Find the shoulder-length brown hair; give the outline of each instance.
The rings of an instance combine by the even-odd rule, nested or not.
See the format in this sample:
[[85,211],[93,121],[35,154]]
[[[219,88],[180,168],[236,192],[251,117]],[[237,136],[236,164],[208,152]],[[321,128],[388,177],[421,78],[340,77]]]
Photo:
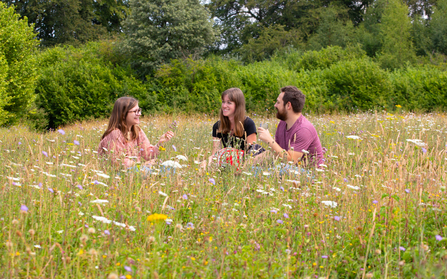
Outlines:
[[[108,126],[105,132],[102,137],[102,139],[116,129],[120,130],[126,140],[128,140],[126,136],[128,130],[129,130],[126,123],[126,119],[129,111],[134,108],[138,104],[138,100],[132,97],[121,97],[115,101],[111,116],[109,120]],[[129,140],[134,140],[138,137],[140,128],[136,125],[132,125],[130,128],[131,134],[131,139]]]
[[[224,91],[221,96],[223,102],[224,97],[228,95],[229,100],[235,103],[234,122],[235,128],[234,134],[239,137],[242,137],[245,133],[243,124],[246,118],[245,113],[245,98],[243,92],[238,88],[231,88]],[[222,107],[220,113],[220,124],[219,129],[220,133],[224,134],[228,134],[231,129],[231,124],[229,118],[223,115]]]

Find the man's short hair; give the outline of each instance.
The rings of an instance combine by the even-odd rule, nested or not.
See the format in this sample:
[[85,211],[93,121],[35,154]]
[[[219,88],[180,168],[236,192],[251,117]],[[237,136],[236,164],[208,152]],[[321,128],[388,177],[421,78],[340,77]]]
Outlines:
[[302,112],[305,102],[305,96],[302,92],[301,90],[294,86],[287,86],[282,88],[281,89],[281,93],[284,93],[283,98],[283,102],[284,106],[289,102],[291,103],[294,113],[298,113]]

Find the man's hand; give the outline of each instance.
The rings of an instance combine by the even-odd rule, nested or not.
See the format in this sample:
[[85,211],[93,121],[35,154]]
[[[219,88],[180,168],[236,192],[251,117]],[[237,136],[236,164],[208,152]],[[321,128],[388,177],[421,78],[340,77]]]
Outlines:
[[259,127],[258,130],[258,135],[259,139],[268,144],[269,143],[273,141],[275,141],[274,140],[271,135],[270,136],[269,130],[265,129],[261,127]]
[[164,134],[163,134],[159,140],[158,144],[160,145],[165,142],[169,141],[173,136],[174,138],[174,132],[170,131],[169,131]]

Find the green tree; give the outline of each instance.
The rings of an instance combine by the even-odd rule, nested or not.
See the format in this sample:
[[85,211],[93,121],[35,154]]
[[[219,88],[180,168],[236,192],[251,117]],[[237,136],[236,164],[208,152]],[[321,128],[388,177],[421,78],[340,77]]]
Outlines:
[[302,37],[300,33],[299,29],[294,29],[287,31],[285,31],[283,26],[274,25],[270,27],[265,27],[257,39],[251,38],[247,44],[243,45],[241,49],[242,59],[247,62],[260,61],[270,57],[276,52],[289,47],[297,47],[302,44],[301,39]]
[[417,14],[413,19],[412,26],[412,39],[416,54],[419,56],[431,55],[432,44],[428,24],[429,20],[425,19]]
[[38,44],[32,27],[28,26],[27,19],[19,20],[20,15],[16,14],[11,6],[8,9],[4,3],[0,3],[0,125],[7,123],[8,124],[16,123],[19,119],[25,115],[32,104],[34,100],[34,91],[37,77],[36,62],[34,52]]
[[121,32],[121,22],[128,12],[127,3],[120,0],[115,1],[109,0],[98,1],[88,0],[55,0],[51,1],[25,0],[1,0],[9,5],[15,7],[16,12],[20,14],[22,18],[27,18],[29,23],[34,25],[35,30],[38,34],[42,46],[51,46],[59,44],[78,44],[97,39],[105,36],[107,32],[116,34]]
[[433,45],[434,50],[443,54],[447,56],[447,0],[438,0],[437,6],[435,7],[432,19],[430,23],[430,32],[431,38]]
[[335,6],[339,7],[346,12],[347,19],[351,21],[354,25],[358,25],[363,19],[365,8],[373,2],[372,0],[352,1],[354,0],[326,0],[310,1],[288,0],[266,0],[262,1],[240,0],[211,0],[207,5],[216,21],[216,25],[221,31],[221,39],[216,45],[213,51],[218,52],[235,52],[243,45],[247,43],[252,39],[256,39],[261,36],[265,29],[274,26],[283,26],[285,31],[297,29],[301,35],[300,39],[306,41],[310,36],[316,32],[320,24],[321,13],[330,6]]
[[351,20],[349,19],[347,10],[344,9],[337,6],[332,5],[329,7],[320,9],[320,17],[319,15],[320,22],[315,34],[309,39],[309,48],[317,50],[324,48],[328,46],[340,46],[344,47],[350,43],[354,43],[354,26]]
[[205,7],[200,4],[199,0],[132,0],[130,3],[131,14],[124,23],[126,37],[123,41],[122,48],[131,59],[132,66],[143,76],[150,74],[160,65],[168,62],[172,59],[181,58],[185,58],[191,55],[196,56],[202,53],[205,47],[210,44],[215,40],[215,35],[210,17]]
[[377,0],[371,5],[367,7],[365,13],[364,20],[358,27],[356,31],[357,39],[363,46],[363,48],[370,57],[375,57],[379,52],[382,46],[382,34],[380,33],[380,29],[382,18],[385,8],[386,4],[386,0]]
[[382,22],[380,26],[380,32],[382,39],[382,47],[379,55],[377,58],[383,68],[391,69],[400,68],[408,63],[412,63],[415,61],[416,57],[411,38],[411,22],[408,13],[409,11],[407,6],[399,0],[388,0],[382,18]]

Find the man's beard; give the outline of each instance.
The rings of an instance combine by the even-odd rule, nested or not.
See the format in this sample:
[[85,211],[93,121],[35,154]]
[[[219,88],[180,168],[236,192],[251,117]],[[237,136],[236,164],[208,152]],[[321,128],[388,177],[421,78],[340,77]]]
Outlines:
[[286,121],[287,119],[287,114],[286,110],[283,110],[283,112],[280,112],[277,108],[277,112],[276,116],[279,120]]

